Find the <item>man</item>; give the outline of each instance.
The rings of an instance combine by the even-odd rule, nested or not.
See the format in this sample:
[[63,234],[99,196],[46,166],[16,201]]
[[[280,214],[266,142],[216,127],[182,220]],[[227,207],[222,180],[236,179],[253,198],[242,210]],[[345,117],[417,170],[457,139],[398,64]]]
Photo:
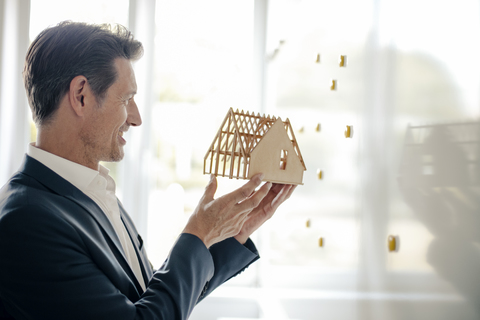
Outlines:
[[129,217],[115,196],[115,184],[107,169],[99,165],[99,161],[119,161],[123,158],[126,141],[123,135],[129,128],[141,125],[141,119],[134,98],[137,89],[131,62],[142,56],[142,46],[124,27],[118,27],[112,31],[109,27],[66,22],[43,31],[30,46],[26,57],[24,82],[38,132],[36,142],[30,146],[21,168],[0,191],[0,313],[4,318],[27,319],[187,319],[196,304],[214,289],[258,259],[258,253],[249,236],[273,215],[278,206],[290,196],[294,189],[291,185],[274,185],[267,183],[260,187],[262,175],[257,175],[239,189],[214,200],[217,179],[212,176],[203,196],[165,262],[157,271],[152,270],[145,253],[142,241]]

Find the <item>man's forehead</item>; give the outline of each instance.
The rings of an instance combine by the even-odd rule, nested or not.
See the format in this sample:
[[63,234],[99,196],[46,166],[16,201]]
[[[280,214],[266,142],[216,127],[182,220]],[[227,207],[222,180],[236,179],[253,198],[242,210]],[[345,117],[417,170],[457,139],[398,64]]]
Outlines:
[[124,87],[125,94],[132,95],[137,93],[137,85],[134,70],[131,61],[127,59],[122,58],[118,58],[115,60],[115,64],[118,74],[116,83]]

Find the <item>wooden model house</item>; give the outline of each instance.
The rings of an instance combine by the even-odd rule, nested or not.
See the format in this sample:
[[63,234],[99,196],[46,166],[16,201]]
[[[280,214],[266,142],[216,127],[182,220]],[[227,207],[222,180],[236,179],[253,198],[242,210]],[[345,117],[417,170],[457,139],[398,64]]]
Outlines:
[[257,173],[261,172],[265,174],[264,180],[284,184],[303,184],[303,173],[306,168],[302,157],[289,120],[283,121],[279,118],[263,116],[236,111],[230,108],[217,134],[204,158],[204,174],[212,174],[231,178],[244,179],[249,179]]

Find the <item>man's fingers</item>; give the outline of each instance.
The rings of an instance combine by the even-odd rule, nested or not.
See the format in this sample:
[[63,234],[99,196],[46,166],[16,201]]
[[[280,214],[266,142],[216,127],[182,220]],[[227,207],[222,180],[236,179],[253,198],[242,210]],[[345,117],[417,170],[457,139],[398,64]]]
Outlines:
[[280,204],[284,202],[290,196],[291,192],[290,191],[295,188],[291,185],[284,185],[281,190],[272,201],[271,204],[271,209],[276,210]]
[[285,185],[286,184],[280,184],[277,183],[273,184],[273,185],[271,189],[271,193],[275,194],[273,195],[275,196],[282,191],[282,190]]
[[236,205],[237,209],[239,212],[250,211],[257,207],[269,192],[272,186],[272,182],[267,182],[269,183],[266,183],[257,191],[250,197],[247,199]]
[[292,186],[289,190],[286,196],[285,200],[289,199],[291,195],[297,187],[299,185],[292,185]]
[[208,202],[212,201],[216,192],[217,188],[217,183],[216,176],[212,174],[210,177],[209,183],[207,185],[205,189],[204,196],[203,198]]
[[248,182],[238,189],[224,196],[229,204],[234,205],[248,198],[253,194],[255,190],[261,183],[264,176],[264,174],[255,174]]

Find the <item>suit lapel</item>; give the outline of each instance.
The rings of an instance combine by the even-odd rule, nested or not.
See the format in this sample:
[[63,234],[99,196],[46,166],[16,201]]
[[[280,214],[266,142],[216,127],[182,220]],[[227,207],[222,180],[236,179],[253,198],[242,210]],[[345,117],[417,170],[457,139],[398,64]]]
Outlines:
[[[139,283],[125,255],[125,253],[118,237],[111,223],[103,211],[99,208],[97,204],[87,196],[80,192],[86,199],[82,199],[75,197],[65,196],[70,200],[76,203],[80,206],[84,208],[89,214],[93,216],[96,221],[100,224],[114,245],[116,250],[115,254],[119,263],[135,285],[135,286],[140,295],[143,293],[143,289]],[[117,253],[121,254],[119,257]]]
[[119,209],[120,207],[121,217],[123,222],[129,235],[135,249],[137,257],[139,261],[141,268],[143,276],[146,286],[153,275],[153,272],[149,261],[146,255],[142,238],[140,236],[136,230],[133,223],[123,207],[120,201],[118,201]]
[[65,197],[84,209],[89,214],[90,214],[101,227],[112,244],[111,248],[117,260],[136,287],[139,293],[143,291],[129,265],[119,239],[110,221],[98,205],[90,198],[77,188],[50,169],[41,163],[27,155],[21,168],[20,171],[38,181],[53,192]]
[[126,257],[119,239],[111,223],[98,205],[81,191],[79,191],[78,194],[72,195],[65,195],[66,198],[74,202],[78,205],[85,209],[97,222],[108,236],[114,245],[116,250],[119,252],[124,261],[128,265]]

